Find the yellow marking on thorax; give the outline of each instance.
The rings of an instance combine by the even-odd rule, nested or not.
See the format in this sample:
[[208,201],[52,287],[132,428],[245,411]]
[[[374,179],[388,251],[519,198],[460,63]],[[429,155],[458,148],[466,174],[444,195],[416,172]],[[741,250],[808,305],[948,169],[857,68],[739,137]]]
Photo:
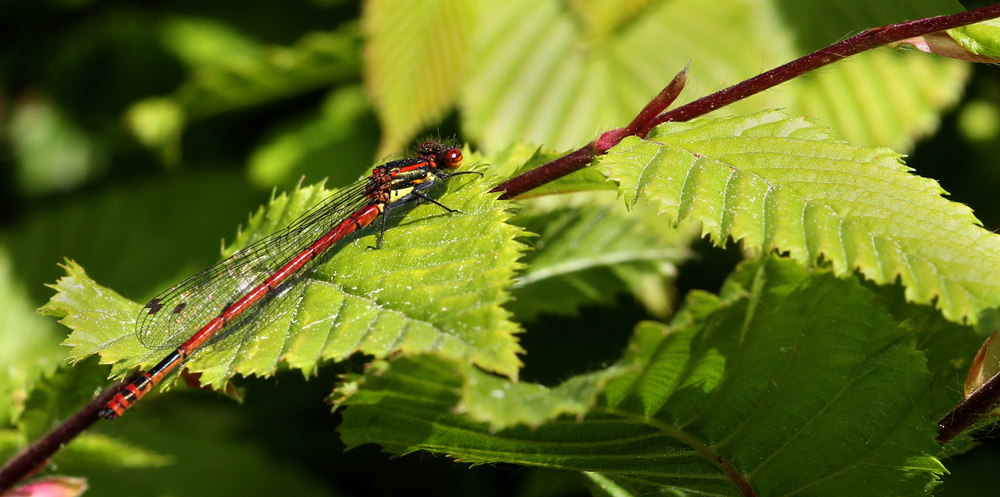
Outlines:
[[390,191],[389,203],[392,203],[407,195],[413,191],[413,187],[394,189]]

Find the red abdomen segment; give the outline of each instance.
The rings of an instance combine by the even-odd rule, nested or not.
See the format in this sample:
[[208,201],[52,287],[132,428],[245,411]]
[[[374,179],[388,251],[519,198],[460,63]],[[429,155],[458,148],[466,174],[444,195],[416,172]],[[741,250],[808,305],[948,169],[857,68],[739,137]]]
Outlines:
[[309,246],[301,251],[259,285],[244,294],[235,302],[227,307],[218,315],[207,323],[190,338],[149,370],[143,373],[135,380],[121,389],[98,414],[107,419],[114,419],[120,416],[178,366],[192,353],[236,318],[252,307],[286,280],[350,233],[369,225],[384,211],[384,201],[378,201],[355,212]]

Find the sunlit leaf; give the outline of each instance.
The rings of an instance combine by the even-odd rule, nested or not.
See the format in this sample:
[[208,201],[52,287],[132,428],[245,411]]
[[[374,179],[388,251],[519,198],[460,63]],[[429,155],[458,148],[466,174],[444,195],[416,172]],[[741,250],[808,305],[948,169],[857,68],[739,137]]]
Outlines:
[[[490,152],[518,141],[540,143],[554,149],[568,149],[587,143],[612,126],[624,126],[680,69],[691,63],[689,83],[677,104],[694,100],[867,28],[962,9],[956,2],[919,1],[860,4],[856,2],[778,2],[777,7],[766,3],[692,0],[612,3],[598,1],[561,3],[520,0],[492,6],[489,17],[480,30],[476,61],[463,88],[461,103],[465,133]],[[861,54],[717,111],[723,113],[739,113],[779,107],[815,117],[839,137],[866,144],[905,148],[937,126],[939,112],[957,102],[969,72],[966,64],[915,53],[900,54],[881,51]],[[601,14],[613,3],[614,15]]]
[[1000,305],[1000,237],[983,229],[968,207],[940,197],[944,192],[935,181],[910,174],[897,152],[882,148],[869,148],[832,140],[824,128],[771,111],[748,116],[665,124],[645,141],[630,137],[599,160],[600,169],[619,182],[628,203],[642,195],[658,203],[669,223],[689,218],[702,222],[703,231],[721,245],[728,236],[755,250],[786,252],[801,264],[816,264],[822,258],[839,276],[856,270],[877,283],[888,284],[900,279],[911,302],[936,305],[949,320],[975,322],[982,310]]
[[407,143],[423,127],[440,119],[453,105],[470,56],[471,41],[479,15],[478,2],[465,0],[427,0],[420,2],[395,2],[383,0],[373,0],[366,3],[363,15],[363,27],[368,40],[365,49],[365,81],[383,129],[383,134],[380,155],[397,150]]
[[[463,176],[447,181],[447,192],[439,201],[462,212],[449,214],[432,204],[420,205],[400,215],[393,212],[382,250],[369,250],[377,231],[369,229],[345,242],[329,260],[314,270],[284,298],[258,334],[234,347],[216,347],[200,352],[186,365],[190,371],[202,373],[201,383],[220,387],[235,374],[271,375],[282,361],[310,375],[322,360],[341,360],[358,351],[378,357],[432,351],[445,357],[465,359],[485,369],[516,378],[520,363],[516,354],[521,351],[513,334],[517,329],[499,305],[507,299],[506,288],[514,271],[521,246],[512,240],[519,230],[504,223],[508,215],[484,182]],[[132,330],[140,306],[91,281],[77,264],[67,264],[68,275],[55,286],[58,292],[43,311],[62,318],[61,322],[74,330],[64,344],[74,346],[70,356],[78,360],[99,353],[103,363],[114,363],[113,374],[120,375],[139,364],[147,367],[164,356],[164,351],[150,350],[141,345]],[[320,186],[311,186],[278,196],[266,207],[262,207],[226,251],[227,255],[284,226],[331,193]]]

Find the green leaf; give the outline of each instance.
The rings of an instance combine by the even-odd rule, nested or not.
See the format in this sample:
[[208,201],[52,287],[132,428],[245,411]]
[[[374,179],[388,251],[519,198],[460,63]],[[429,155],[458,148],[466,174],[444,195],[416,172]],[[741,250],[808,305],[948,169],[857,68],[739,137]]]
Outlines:
[[[593,491],[594,496],[621,497],[636,497],[636,495],[619,485],[612,479],[607,477],[600,473],[587,471],[582,473],[596,486],[597,491]],[[680,497],[684,497],[686,494],[678,492],[674,494]]]
[[359,72],[359,33],[356,25],[348,24],[334,32],[313,32],[305,35],[290,47],[277,46],[262,48],[253,59],[227,59],[219,66],[197,70],[177,92],[175,96],[191,120],[207,117],[218,113],[262,103],[328,86],[354,76]]
[[[491,185],[463,175],[448,181],[447,192],[439,201],[462,212],[449,214],[432,204],[419,205],[402,214],[390,213],[390,227],[381,250],[369,250],[378,231],[371,227],[341,245],[334,256],[311,272],[274,311],[274,315],[252,341],[244,342],[240,347],[203,349],[186,364],[189,371],[202,373],[201,382],[219,388],[235,374],[272,375],[280,361],[311,375],[321,360],[342,360],[358,351],[378,358],[397,353],[410,354],[432,351],[448,358],[467,360],[485,369],[516,378],[520,363],[516,354],[521,351],[513,334],[518,330],[500,306],[507,298],[506,289],[515,270],[521,246],[513,240],[519,230],[506,224],[505,205],[487,192]],[[68,263],[66,276],[54,287],[59,291],[42,311],[62,317],[61,322],[74,330],[64,344],[72,346],[71,357],[78,360],[96,352],[104,363],[114,363],[113,374],[120,375],[139,364],[147,367],[162,358],[165,352],[145,349],[132,331],[139,306],[92,282],[76,264]],[[278,196],[266,207],[261,208],[223,254],[227,256],[286,225],[331,193],[318,184]]]
[[64,356],[64,350],[58,346],[59,336],[52,323],[34,313],[30,300],[19,281],[15,277],[14,264],[5,246],[0,243],[0,303],[0,354],[0,427],[4,427],[18,419],[24,408],[24,401],[44,374],[52,374]]
[[[901,288],[897,285],[878,286],[866,281],[866,286],[876,297],[880,305],[893,315],[894,319],[901,328],[908,330],[917,336],[917,347],[927,355],[927,368],[933,376],[930,398],[930,410],[932,419],[940,419],[953,408],[964,397],[960,387],[964,382],[970,366],[985,337],[981,335],[971,326],[965,326],[948,321],[942,317],[941,313],[929,307],[906,302]],[[990,321],[981,317],[980,326]]]
[[[918,1],[863,4],[856,2],[811,2],[807,13],[795,2],[761,3],[718,0],[686,0],[638,2],[542,2],[519,0],[494,6],[478,32],[477,56],[461,93],[464,133],[487,151],[497,151],[516,141],[541,143],[553,149],[571,149],[588,142],[612,126],[623,126],[679,71],[691,61],[688,90],[677,100],[679,105],[748,78],[820,47],[810,33],[822,33],[822,47],[851,33],[888,23],[918,18],[927,13],[947,13],[962,8],[954,2]],[[816,117],[824,125],[832,126],[838,137],[872,145],[910,147],[914,139],[935,130],[940,112],[958,101],[969,72],[967,64],[916,53],[900,54],[880,51],[861,54],[719,110],[724,113],[744,113],[779,107]],[[606,15],[609,3],[615,9],[613,15]]]
[[12,176],[21,191],[31,195],[61,192],[73,189],[106,168],[108,158],[103,147],[49,97],[34,95],[11,102],[8,128],[4,133],[17,163]]
[[676,273],[676,264],[691,256],[687,247],[697,233],[695,224],[686,224],[678,230],[662,222],[655,210],[642,203],[631,213],[609,192],[590,192],[571,195],[542,197],[524,203],[519,216],[513,222],[540,236],[528,240],[536,249],[527,254],[524,261],[526,267],[512,289],[513,300],[505,306],[522,320],[531,320],[540,312],[571,315],[582,305],[611,303],[618,294],[632,291],[653,314],[666,315],[672,310],[672,280]]
[[374,131],[377,127],[372,111],[359,85],[340,87],[329,94],[316,116],[285,124],[253,151],[249,159],[248,173],[252,182],[260,186],[286,185],[290,187],[304,176],[311,179],[327,177],[333,185],[343,185],[354,181],[365,172],[370,173],[371,158],[375,152],[377,138]]
[[[182,86],[171,97],[142,100],[133,104],[127,113],[128,124],[147,146],[159,149],[168,159],[177,158],[180,136],[187,123],[221,113],[252,106],[325,87],[357,75],[360,70],[360,38],[356,24],[348,24],[334,32],[313,32],[307,34],[291,47],[274,46],[256,49],[251,45],[244,45],[238,56],[221,58],[217,56],[199,55],[199,64]],[[167,25],[167,34],[175,34],[176,26]],[[215,33],[209,31],[209,37],[213,38]]]
[[949,320],[975,322],[982,310],[1000,305],[999,237],[983,229],[968,207],[945,200],[937,182],[910,174],[898,153],[888,149],[863,147],[833,140],[825,130],[799,118],[788,118],[774,111],[747,116],[666,124],[644,141],[630,137],[598,160],[600,169],[619,182],[627,202],[634,203],[640,194],[657,202],[670,223],[689,218],[702,222],[703,230],[720,244],[728,237],[760,251],[780,250],[802,264],[813,265],[822,258],[840,276],[856,270],[876,283],[885,284],[901,279],[908,301],[936,305]]
[[[145,354],[144,363],[153,363],[160,354],[146,349],[138,341],[133,332],[136,316],[141,306],[98,284],[89,278],[82,268],[73,261],[67,261],[63,266],[67,274],[51,286],[57,293],[40,309],[39,313],[60,318],[59,322],[74,331],[61,343],[72,348],[68,357],[75,361],[80,361],[94,354],[100,354],[100,364],[114,364],[112,375],[122,377],[134,367],[131,358]],[[129,364],[120,364],[127,360]]]
[[363,13],[363,29],[368,39],[365,50],[365,81],[383,129],[383,137],[379,154],[384,154],[400,149],[425,126],[440,119],[453,104],[469,58],[474,29],[479,16],[478,2],[464,0],[439,0],[402,3],[383,0],[374,0],[366,3]]
[[124,468],[146,468],[167,466],[173,463],[174,459],[164,455],[126,443],[106,435],[94,433],[84,433],[78,437],[62,451],[57,455],[59,463],[76,464],[100,465]]
[[[79,408],[91,400],[97,388],[105,383],[106,369],[97,366],[96,361],[87,361],[84,365],[71,368],[64,364],[54,372],[46,374],[34,382],[31,390],[24,402],[24,410],[17,421],[15,430],[0,431],[0,460],[5,460],[27,447],[28,443],[36,441],[77,412]],[[87,464],[134,468],[163,466],[170,463],[170,458],[158,454],[98,433],[87,432],[73,439],[73,443],[56,453],[54,461],[59,464],[86,462]]]
[[965,85],[971,73],[971,66],[961,61],[945,59],[915,52],[900,52],[887,49],[879,49],[862,53],[795,80],[795,99],[786,106],[790,114],[812,116],[822,125],[831,127],[836,138],[856,143],[874,146],[886,146],[902,151],[911,150],[916,140],[932,133],[938,128],[941,112],[954,106],[965,92]]
[[[365,375],[356,377],[336,392],[333,398],[334,405],[377,406],[386,401],[419,408],[431,398],[445,408],[452,407],[474,421],[486,423],[491,431],[524,425],[534,428],[561,415],[581,416],[590,411],[607,382],[624,374],[627,368],[615,367],[589,374],[576,376],[553,388],[531,383],[517,382],[487,374],[471,366],[427,355],[379,364]],[[349,446],[367,442],[366,435],[343,431],[344,442]],[[399,430],[399,426],[390,423],[378,428],[390,433]],[[423,397],[416,401],[407,394],[408,390],[418,391]]]
[[163,45],[187,65],[193,67],[200,67],[209,69],[244,64],[251,65],[255,63],[254,59],[264,47],[254,40],[244,35],[230,25],[215,19],[184,17],[174,15],[163,20],[159,35]]
[[981,55],[995,59],[1000,57],[1000,20],[994,19],[983,22],[952,29],[947,31],[948,35],[961,45],[964,49],[973,54],[977,55]]
[[[278,417],[271,417],[271,424],[261,421],[244,407],[221,399],[209,399],[202,395],[179,395],[170,402],[142,408],[113,423],[100,423],[97,429],[113,430],[115,436],[136,444],[152,448],[169,458],[170,466],[150,466],[123,471],[114,465],[76,455],[59,460],[59,470],[66,474],[87,474],[93,495],[113,495],[127,489],[129,495],[207,497],[231,497],[255,495],[330,495],[330,488],[323,483],[328,471],[312,472],[292,454],[277,449],[270,441],[279,439],[268,437],[277,433],[308,433],[299,428],[303,420],[277,427],[273,424]],[[329,462],[331,448],[323,443],[329,439],[326,434],[312,437],[297,437],[292,441],[303,442],[302,449]],[[79,440],[75,441],[66,448],[71,449]]]
[[[230,232],[238,222],[246,220],[248,211],[267,200],[268,194],[246,187],[244,176],[237,171],[211,171],[199,170],[177,175],[162,175],[150,181],[123,181],[101,184],[58,202],[50,202],[25,216],[8,238],[10,251],[20,274],[33,274],[38,283],[29,287],[34,301],[45,302],[53,294],[42,282],[54,281],[65,273],[57,263],[67,258],[76,260],[86,267],[88,272],[114,284],[115,289],[137,300],[148,299],[164,287],[213,263],[218,257],[221,234]],[[65,338],[65,329],[59,329],[59,339]]]
[[[945,470],[934,457],[936,424],[926,416],[930,378],[912,334],[897,327],[891,317],[854,278],[838,279],[826,270],[809,271],[789,261],[771,258],[744,265],[725,286],[721,298],[694,291],[671,326],[647,322],[638,327],[621,365],[604,372],[613,375],[590,414],[554,417],[556,411],[549,412],[548,423],[493,432],[490,424],[460,414],[481,378],[463,366],[420,368],[416,377],[412,363],[393,362],[388,370],[365,376],[357,392],[346,398],[347,409],[339,432],[349,447],[374,441],[398,455],[421,449],[444,453],[466,462],[501,462],[598,472],[624,491],[640,495],[678,490],[701,495],[738,495],[751,487],[756,495],[911,495],[924,493]],[[537,388],[519,387],[494,396],[482,409],[499,420],[518,408],[528,410],[538,403]],[[569,386],[594,377],[594,372],[551,389],[551,397],[563,397]]]

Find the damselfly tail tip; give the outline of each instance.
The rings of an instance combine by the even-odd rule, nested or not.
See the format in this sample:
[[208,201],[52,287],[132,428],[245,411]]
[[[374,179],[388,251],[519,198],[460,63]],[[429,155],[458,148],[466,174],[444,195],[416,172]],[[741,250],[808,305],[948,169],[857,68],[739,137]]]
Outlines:
[[101,417],[108,420],[113,420],[119,417],[118,413],[117,413],[112,409],[108,407],[105,407],[97,414]]

